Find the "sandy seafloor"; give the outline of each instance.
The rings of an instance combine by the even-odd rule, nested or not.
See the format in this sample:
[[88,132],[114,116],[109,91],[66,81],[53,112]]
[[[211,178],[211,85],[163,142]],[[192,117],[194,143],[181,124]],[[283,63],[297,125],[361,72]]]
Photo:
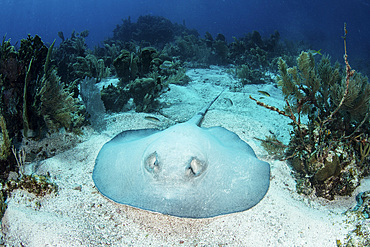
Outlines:
[[[8,201],[8,207],[2,222],[3,244],[7,246],[291,246],[336,246],[336,240],[343,240],[353,226],[347,223],[344,212],[356,204],[354,197],[342,197],[332,201],[299,195],[295,188],[295,182],[291,175],[291,171],[286,162],[275,160],[270,157],[254,137],[264,138],[272,132],[287,144],[290,130],[289,119],[256,105],[248,96],[250,95],[269,104],[282,108],[284,104],[280,90],[271,84],[242,86],[238,81],[226,73],[226,68],[212,67],[208,69],[190,69],[187,73],[193,81],[184,86],[170,85],[170,90],[161,96],[160,100],[164,107],[161,114],[149,114],[130,112],[107,115],[108,128],[100,134],[86,128],[84,140],[74,148],[41,162],[37,170],[39,174],[49,173],[59,187],[58,195],[48,195],[42,198],[21,190],[14,191]],[[163,128],[188,119],[200,109],[224,88],[228,88],[214,104],[206,115],[202,127],[221,126],[236,133],[252,147],[259,158],[270,163],[271,169],[271,180],[268,192],[262,201],[248,211],[206,219],[190,219],[173,217],[117,204],[101,196],[94,186],[92,175],[95,159],[102,145],[123,130],[158,127]],[[144,116],[157,116],[159,122],[148,121]],[[257,90],[269,91],[271,97],[262,96]],[[354,194],[364,190],[363,184]]]

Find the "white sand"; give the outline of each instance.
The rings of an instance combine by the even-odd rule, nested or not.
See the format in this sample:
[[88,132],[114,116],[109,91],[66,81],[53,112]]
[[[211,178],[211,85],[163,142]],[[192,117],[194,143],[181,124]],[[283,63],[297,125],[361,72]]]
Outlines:
[[247,97],[251,95],[258,99],[263,96],[256,91],[261,90],[269,92],[272,96],[262,98],[264,102],[281,108],[284,104],[279,90],[271,85],[252,85],[244,87],[238,92],[226,91],[207,113],[202,126],[222,126],[236,133],[244,140],[251,145],[259,158],[271,164],[271,181],[269,191],[261,202],[247,211],[208,219],[187,219],[168,216],[113,203],[99,194],[95,188],[91,177],[95,159],[102,145],[123,130],[154,127],[166,127],[177,121],[184,121],[199,110],[226,86],[239,84],[221,68],[214,67],[210,69],[192,69],[187,74],[194,80],[187,86],[171,85],[171,90],[162,96],[160,100],[168,105],[162,112],[171,119],[156,115],[162,122],[156,123],[143,119],[147,114],[131,112],[106,116],[109,121],[107,130],[101,134],[91,134],[90,138],[73,149],[46,160],[41,163],[38,173],[49,172],[59,187],[58,195],[50,195],[40,198],[21,190],[14,191],[8,202],[8,208],[2,222],[3,239],[5,246],[291,246],[336,246],[336,239],[342,240],[353,227],[345,223],[346,216],[341,214],[356,203],[353,197],[340,198],[330,202],[322,199],[308,198],[297,194],[290,169],[285,162],[272,160],[253,137],[263,138],[271,131],[287,143],[289,139],[289,121],[275,113],[258,106]]

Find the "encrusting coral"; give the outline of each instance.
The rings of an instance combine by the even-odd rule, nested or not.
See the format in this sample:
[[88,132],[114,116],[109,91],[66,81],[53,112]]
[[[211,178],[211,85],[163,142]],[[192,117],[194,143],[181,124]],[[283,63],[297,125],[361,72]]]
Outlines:
[[[345,34],[344,39],[345,53],[344,57],[346,66],[344,76],[338,64],[331,66],[328,56],[323,56],[319,64],[315,65],[315,60],[311,52],[302,52],[297,59],[297,66],[289,68],[283,59],[278,61],[279,69],[278,84],[281,88],[286,100],[286,107],[284,111],[258,101],[251,97],[258,104],[290,118],[293,122],[293,129],[289,145],[281,145],[277,140],[267,139],[265,142],[279,144],[280,148],[285,151],[285,157],[289,162],[294,170],[297,181],[297,191],[304,193],[310,193],[314,190],[317,196],[333,200],[335,195],[350,195],[359,184],[361,179],[370,172],[369,159],[369,141],[368,137],[370,133],[368,116],[370,112],[370,86],[367,78],[352,70],[348,62],[346,47],[346,37],[347,31],[345,25]],[[309,121],[303,122],[301,117],[306,114]]]

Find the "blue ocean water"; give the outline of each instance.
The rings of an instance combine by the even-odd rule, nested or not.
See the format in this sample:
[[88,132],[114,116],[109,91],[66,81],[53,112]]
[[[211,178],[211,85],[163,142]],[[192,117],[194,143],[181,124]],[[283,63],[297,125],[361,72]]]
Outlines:
[[178,23],[185,23],[187,27],[197,29],[201,36],[207,31],[214,35],[222,32],[230,42],[233,36],[240,37],[244,34],[256,30],[260,32],[262,36],[269,36],[275,30],[279,31],[282,39],[297,40],[303,40],[317,50],[321,50],[336,59],[341,59],[343,54],[343,23],[347,22],[349,32],[348,39],[348,51],[351,57],[355,57],[356,60],[369,61],[370,57],[370,0],[329,0],[325,1],[319,0],[304,1],[288,0],[163,0],[159,1],[151,0],[138,0],[134,1],[114,0],[1,0],[0,15],[0,35],[11,38],[13,44],[29,34],[33,35],[37,34],[41,36],[43,40],[50,43],[55,39],[60,42],[57,33],[62,30],[67,38],[73,30],[80,31],[88,29],[90,33],[86,41],[91,48],[96,45],[100,45],[103,40],[113,35],[112,31],[117,24],[122,24],[121,20],[130,17],[134,22],[140,15],[159,15]]

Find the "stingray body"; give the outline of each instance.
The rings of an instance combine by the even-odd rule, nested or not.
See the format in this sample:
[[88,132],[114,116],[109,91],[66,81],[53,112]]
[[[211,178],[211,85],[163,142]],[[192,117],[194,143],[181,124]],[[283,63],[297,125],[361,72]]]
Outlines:
[[217,97],[187,122],[178,124],[162,131],[155,129],[145,129],[124,131],[105,144],[100,151],[97,157],[93,173],[93,180],[100,193],[115,202],[143,209],[180,217],[197,218],[205,218],[247,210],[257,204],[265,195],[269,186],[270,168],[269,164],[258,159],[250,146],[242,140],[234,133],[222,127],[202,128],[200,124],[205,114]]

